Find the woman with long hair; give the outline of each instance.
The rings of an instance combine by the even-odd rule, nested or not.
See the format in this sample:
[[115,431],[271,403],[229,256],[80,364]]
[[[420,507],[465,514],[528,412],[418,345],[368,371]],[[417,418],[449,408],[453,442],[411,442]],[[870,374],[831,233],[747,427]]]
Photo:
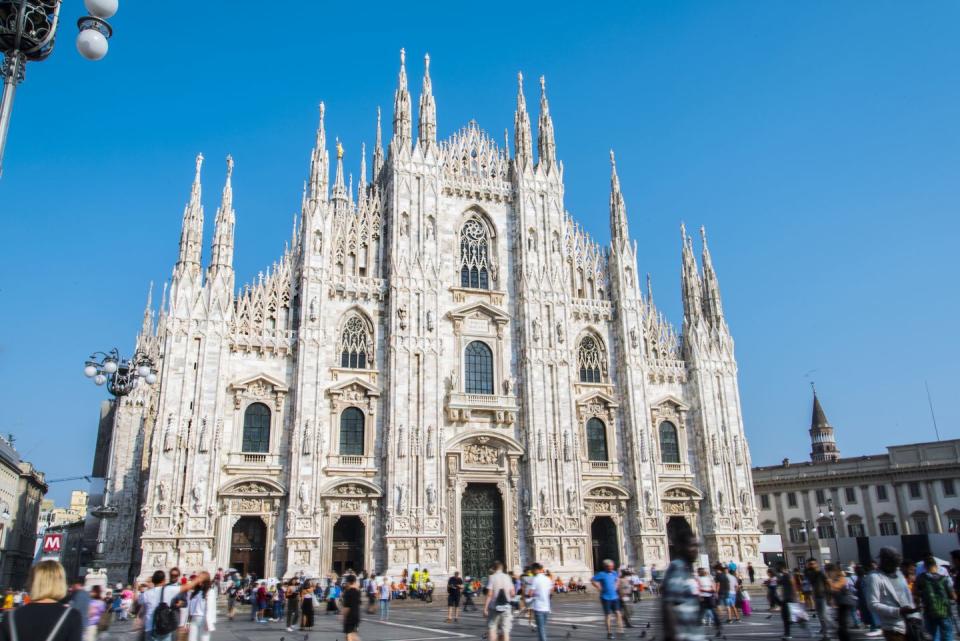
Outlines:
[[210,574],[203,570],[198,577],[199,582],[190,594],[187,607],[189,624],[188,635],[188,641],[209,641],[211,632],[215,630],[217,591],[212,589],[213,584]]
[[96,641],[99,630],[106,628],[100,626],[101,621],[107,616],[107,604],[105,600],[101,586],[95,584],[90,591],[90,604],[88,610],[87,627],[84,635],[85,641]]
[[308,581],[303,588],[301,592],[301,608],[303,616],[301,630],[311,630],[314,624],[314,610],[315,600],[314,585],[312,581]]
[[31,568],[28,582],[30,594],[30,603],[9,611],[0,627],[0,641],[82,641],[84,631],[80,612],[60,602],[67,595],[67,586],[63,567],[57,561],[49,560],[40,562]]

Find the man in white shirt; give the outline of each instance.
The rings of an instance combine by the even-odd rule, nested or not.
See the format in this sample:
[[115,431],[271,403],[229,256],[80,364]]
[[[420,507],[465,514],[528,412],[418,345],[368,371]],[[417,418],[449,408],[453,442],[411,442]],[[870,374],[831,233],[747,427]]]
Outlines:
[[193,589],[200,581],[199,577],[193,581],[180,584],[172,583],[164,586],[166,575],[162,570],[156,570],[152,576],[151,581],[155,587],[145,591],[141,595],[141,615],[143,619],[143,632],[145,641],[172,641],[173,632],[160,635],[154,632],[154,612],[162,601],[170,607],[183,593]]
[[553,583],[544,573],[543,566],[535,562],[531,567],[533,578],[529,586],[527,596],[527,606],[532,609],[536,623],[539,641],[547,641],[547,636],[546,628],[548,616],[551,611],[550,600],[553,589]]
[[497,641],[497,634],[499,628],[501,641],[509,641],[509,637],[512,626],[512,606],[510,602],[515,595],[513,582],[503,571],[503,565],[500,561],[496,561],[493,566],[493,572],[488,578],[486,599],[484,605],[484,614],[488,619],[488,635],[489,641]]

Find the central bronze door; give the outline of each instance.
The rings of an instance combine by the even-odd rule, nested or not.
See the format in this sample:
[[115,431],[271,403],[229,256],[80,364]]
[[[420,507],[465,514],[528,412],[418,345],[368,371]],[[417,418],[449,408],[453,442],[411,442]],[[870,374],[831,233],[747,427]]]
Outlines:
[[483,577],[488,574],[492,563],[497,560],[504,561],[503,503],[497,487],[491,484],[469,484],[464,491],[461,502],[461,521],[463,576]]
[[230,565],[242,575],[249,573],[255,575],[257,579],[264,578],[264,568],[266,541],[266,527],[260,517],[247,517],[239,518],[232,531]]

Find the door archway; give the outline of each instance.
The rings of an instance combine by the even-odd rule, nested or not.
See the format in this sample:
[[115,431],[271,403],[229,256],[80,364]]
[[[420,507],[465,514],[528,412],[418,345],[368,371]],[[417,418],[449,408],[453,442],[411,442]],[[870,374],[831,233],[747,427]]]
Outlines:
[[615,568],[620,566],[618,533],[616,524],[610,516],[598,516],[591,522],[591,533],[594,571],[604,569],[602,564],[605,559],[613,560]]
[[685,534],[692,534],[692,528],[687,519],[681,516],[671,516],[667,523],[667,534],[669,549],[669,558],[672,562],[677,556],[677,551],[675,546],[675,542],[680,535]]
[[242,575],[249,573],[259,578],[264,576],[266,541],[266,525],[260,517],[252,516],[246,516],[239,519],[233,527],[231,536],[230,567],[234,568]]
[[334,526],[332,538],[332,569],[336,574],[341,575],[347,570],[358,572],[364,570],[364,543],[366,539],[366,527],[359,516],[341,516]]
[[481,577],[487,575],[492,563],[497,560],[504,561],[504,551],[503,502],[497,486],[493,484],[478,484],[470,483],[464,489],[461,501],[461,534],[463,567],[462,572],[463,576]]

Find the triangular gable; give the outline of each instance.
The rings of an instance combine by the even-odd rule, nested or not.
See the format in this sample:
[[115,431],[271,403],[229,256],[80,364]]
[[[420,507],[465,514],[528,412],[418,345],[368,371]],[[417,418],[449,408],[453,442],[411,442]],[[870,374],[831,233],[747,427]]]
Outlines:
[[667,403],[674,405],[679,411],[688,411],[689,407],[676,396],[669,394],[660,398],[651,404],[651,407],[657,407]]
[[281,392],[287,392],[288,388],[283,382],[269,375],[262,373],[230,384],[228,389],[235,390],[244,390],[260,380],[271,387],[276,391]]
[[356,386],[363,388],[368,396],[380,396],[380,389],[359,377],[352,377],[352,378],[332,386],[327,389],[327,393],[334,395],[347,391],[350,388]]
[[475,312],[479,312],[489,317],[497,323],[505,323],[510,320],[510,316],[504,312],[484,302],[474,302],[450,311],[447,315],[451,320],[462,320],[467,318]]
[[577,399],[577,405],[585,405],[593,401],[599,401],[608,406],[614,408],[619,406],[615,399],[602,391],[597,390],[589,393]]

